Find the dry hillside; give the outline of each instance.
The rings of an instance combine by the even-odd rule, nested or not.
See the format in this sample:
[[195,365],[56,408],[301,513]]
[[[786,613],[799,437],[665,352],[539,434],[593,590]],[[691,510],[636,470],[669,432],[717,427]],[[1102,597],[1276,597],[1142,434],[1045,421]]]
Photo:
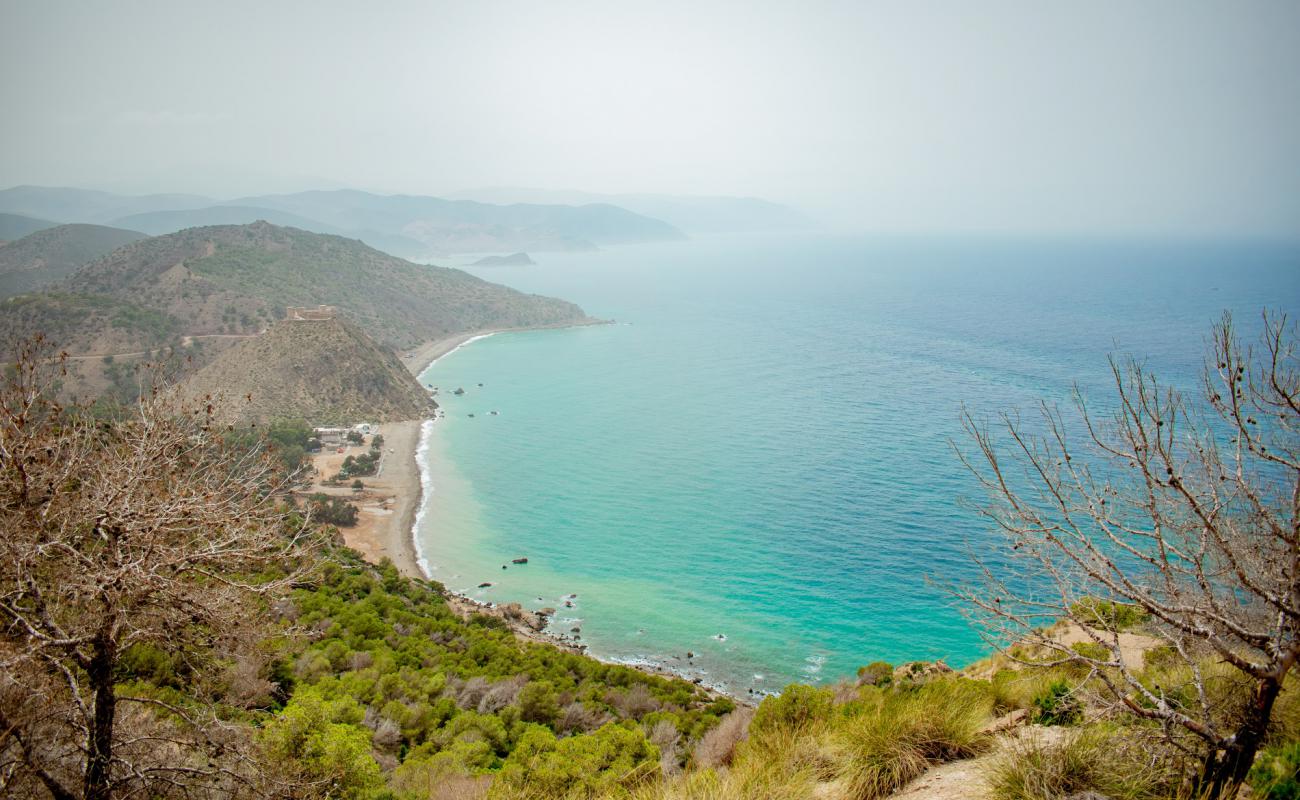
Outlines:
[[353,323],[338,317],[326,320],[278,322],[263,334],[231,346],[180,385],[185,397],[223,396],[230,402],[224,403],[246,420],[305,419],[315,424],[350,424],[360,421],[384,421],[418,419],[428,416],[434,406],[429,396],[395,355],[379,346]]

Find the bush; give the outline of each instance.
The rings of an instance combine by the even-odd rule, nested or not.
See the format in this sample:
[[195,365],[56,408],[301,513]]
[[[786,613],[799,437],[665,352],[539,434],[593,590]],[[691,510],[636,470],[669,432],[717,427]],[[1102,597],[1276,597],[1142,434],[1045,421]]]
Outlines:
[[756,734],[779,730],[803,731],[828,720],[833,708],[833,692],[828,689],[819,689],[800,684],[791,684],[779,695],[766,697],[758,707],[751,725],[751,730]]
[[356,431],[350,431],[346,434],[346,438],[349,443],[356,444],[362,444],[364,441],[364,436],[360,433]]
[[358,516],[358,510],[356,506],[341,498],[328,496],[321,493],[315,493],[308,498],[308,510],[312,519],[325,524],[335,525],[341,527],[349,527],[356,524]]
[[1300,800],[1300,741],[1294,741],[1287,744],[1271,747],[1262,752],[1249,773],[1248,781],[1252,789],[1252,796],[1269,800]]
[[490,793],[490,797],[532,797],[541,798],[596,797],[619,788],[630,788],[657,775],[660,752],[647,739],[639,726],[623,727],[611,722],[594,733],[557,740],[547,728],[530,726],[507,759]]
[[916,689],[886,691],[880,694],[874,706],[869,706],[850,718],[836,733],[838,777],[849,787],[850,796],[867,800],[888,796],[934,764],[976,755],[987,746],[987,735],[982,732],[992,713],[992,695],[985,686],[963,679],[934,680]]
[[1051,800],[1093,792],[1114,800],[1152,800],[1172,796],[1177,784],[1173,775],[1152,763],[1138,739],[1119,729],[1091,726],[1054,745],[1048,745],[1037,739],[1030,739],[1015,747],[993,762],[988,777],[992,800]]
[[877,661],[861,667],[857,670],[858,686],[881,686],[886,685],[892,681],[893,673],[893,666],[887,662]]
[[558,698],[550,681],[539,681],[529,683],[520,690],[517,700],[520,710],[521,717],[524,721],[547,725],[553,724],[559,712]]
[[1082,720],[1083,712],[1082,705],[1068,684],[1063,680],[1056,680],[1051,683],[1044,692],[1034,698],[1031,718],[1034,723],[1051,726],[1076,724]]
[[1116,631],[1122,631],[1147,622],[1150,615],[1137,605],[1105,600],[1098,598],[1085,598],[1070,605],[1070,613],[1082,622],[1092,627]]

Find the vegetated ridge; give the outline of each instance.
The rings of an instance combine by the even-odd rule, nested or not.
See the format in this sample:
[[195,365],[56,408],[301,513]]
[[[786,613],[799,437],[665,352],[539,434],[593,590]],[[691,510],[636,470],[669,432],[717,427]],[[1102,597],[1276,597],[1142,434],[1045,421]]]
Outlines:
[[362,419],[376,422],[427,418],[436,405],[394,353],[379,346],[357,326],[337,315],[324,320],[280,320],[259,336],[238,341],[181,384],[178,390],[188,398],[224,398],[217,406],[242,421],[265,422],[280,419],[305,419],[317,424],[348,424]]
[[31,291],[56,283],[87,263],[129,243],[145,238],[144,234],[135,231],[88,224],[69,224],[42,229],[0,247],[0,298]]
[[401,349],[455,333],[491,328],[555,325],[590,321],[578,306],[560,300],[524,294],[454,269],[417,265],[371,249],[358,241],[259,223],[250,225],[197,228],[131,243],[84,267],[57,286],[40,293],[10,299],[1,307],[0,332],[9,343],[40,331],[73,354],[126,352],[179,343],[182,337],[256,334],[283,315],[285,306],[333,305],[383,346]]

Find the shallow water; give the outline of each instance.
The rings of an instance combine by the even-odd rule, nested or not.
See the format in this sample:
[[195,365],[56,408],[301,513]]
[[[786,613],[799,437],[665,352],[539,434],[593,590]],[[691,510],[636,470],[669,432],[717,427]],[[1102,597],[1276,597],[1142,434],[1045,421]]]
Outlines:
[[[1063,401],[1076,380],[1091,397],[1107,398],[1108,352],[1134,353],[1162,375],[1194,390],[1208,329],[1226,308],[1251,332],[1264,305],[1300,311],[1300,247],[1283,244],[956,240],[930,241],[775,235],[708,239],[572,255],[538,254],[538,267],[475,269],[486,279],[571,300],[615,325],[491,336],[438,361],[420,379],[438,386],[446,416],[430,433],[432,499],[420,524],[421,547],[436,579],[483,600],[558,607],[556,630],[577,628],[594,653],[609,658],[665,663],[734,690],[777,690],[790,681],[831,681],[870,661],[943,658],[960,665],[986,650],[937,582],[973,577],[967,548],[985,549],[996,539],[963,499],[982,499],[952,451],[963,403],[979,412],[1030,407],[1040,397]],[[528,565],[501,566],[526,555]]]

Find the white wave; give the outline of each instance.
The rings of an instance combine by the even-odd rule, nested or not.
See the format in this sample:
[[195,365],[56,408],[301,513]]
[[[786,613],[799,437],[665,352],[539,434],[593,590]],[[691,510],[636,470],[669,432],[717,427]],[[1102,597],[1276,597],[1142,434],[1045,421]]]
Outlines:
[[409,535],[412,539],[417,565],[426,579],[432,579],[432,571],[423,549],[420,533],[427,510],[431,502],[434,489],[432,476],[428,461],[428,451],[430,447],[430,438],[433,432],[434,420],[430,419],[422,422],[420,437],[416,450],[415,458],[420,476],[421,492],[418,509]]
[[476,341],[487,338],[496,334],[498,332],[494,331],[473,336],[458,344],[454,347],[431,361],[425,368],[426,370],[431,367],[439,361],[456,352],[462,348]]

